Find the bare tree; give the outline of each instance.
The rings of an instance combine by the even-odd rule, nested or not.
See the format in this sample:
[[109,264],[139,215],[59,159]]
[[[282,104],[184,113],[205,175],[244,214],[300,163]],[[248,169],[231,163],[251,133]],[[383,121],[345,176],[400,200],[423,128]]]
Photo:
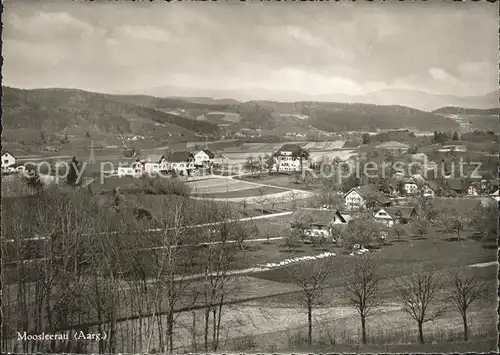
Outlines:
[[452,277],[453,288],[451,292],[451,300],[453,305],[460,313],[462,317],[464,330],[464,340],[468,342],[468,335],[469,331],[468,327],[467,312],[470,306],[485,296],[485,285],[473,273],[461,270]]
[[417,322],[419,335],[419,343],[424,344],[423,324],[441,317],[446,311],[446,307],[441,305],[430,308],[436,303],[438,303],[443,284],[438,274],[432,271],[426,272],[421,271],[406,278],[402,279],[399,285],[399,290],[403,306],[403,310],[413,319]]
[[465,228],[465,223],[463,219],[456,210],[452,209],[443,214],[443,218],[442,223],[444,228],[446,232],[455,234],[460,241],[461,235]]
[[265,189],[262,187],[261,186],[258,190],[259,194],[255,201],[256,201],[257,205],[258,203],[261,207],[261,212],[263,215],[265,205],[268,201],[268,196],[265,195]]
[[260,169],[259,163],[260,162],[253,157],[254,156],[249,156],[244,164],[244,167],[245,169],[250,171],[253,178],[255,172]]
[[418,238],[423,238],[423,235],[427,233],[428,231],[428,226],[429,222],[420,218],[418,218],[411,224],[411,228],[414,233],[420,237]]
[[348,300],[350,305],[354,307],[360,315],[362,334],[362,340],[363,344],[367,344],[366,325],[366,319],[380,306],[380,280],[375,272],[375,265],[371,262],[365,259],[364,261],[356,265],[349,276],[345,278],[344,285],[344,293]]
[[270,195],[267,199],[267,203],[268,201],[271,206],[271,208],[274,212],[275,211],[275,207],[283,201],[282,197],[278,196],[276,196]]
[[300,304],[307,310],[308,326],[308,342],[310,346],[312,344],[313,320],[312,312],[315,307],[322,304],[322,298],[324,289],[327,285],[327,278],[330,272],[329,261],[327,258],[323,258],[310,263],[304,263],[292,268],[289,271],[287,268],[288,273],[293,281],[300,291]]
[[294,212],[297,208],[297,201],[299,197],[299,194],[295,191],[291,190],[287,195],[287,198],[290,202],[292,206],[292,210],[294,210]]

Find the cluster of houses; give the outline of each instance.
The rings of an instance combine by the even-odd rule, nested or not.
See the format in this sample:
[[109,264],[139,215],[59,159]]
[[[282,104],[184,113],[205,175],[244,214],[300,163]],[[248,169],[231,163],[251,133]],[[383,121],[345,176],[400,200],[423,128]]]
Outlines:
[[[335,236],[341,235],[351,221],[360,218],[368,218],[386,227],[392,227],[398,224],[409,224],[418,217],[418,211],[415,206],[407,205],[406,198],[391,196],[380,191],[378,185],[366,185],[353,188],[343,195],[343,207],[336,209],[332,209],[328,206],[318,209],[303,208],[295,212],[292,218],[292,228],[303,228],[304,235],[311,237],[324,237],[335,241]],[[447,179],[446,183],[452,191],[477,196],[476,188],[484,189],[486,185],[496,187],[496,191],[487,195],[498,201],[498,180],[483,181],[477,181],[467,187],[461,179]],[[414,178],[404,180],[404,188],[407,193],[415,195],[419,191],[423,196],[434,197],[434,190],[426,184],[419,188]],[[382,231],[381,237],[386,236],[387,232]],[[297,225],[297,221],[302,221],[301,226]]]
[[130,167],[118,167],[115,174],[119,176],[141,176],[145,174],[166,173],[174,172],[178,175],[183,176],[190,176],[194,170],[201,168],[210,168],[217,162],[217,158],[215,154],[208,149],[203,149],[195,154],[188,151],[176,151],[166,155],[159,154],[147,156],[143,158],[138,158]]

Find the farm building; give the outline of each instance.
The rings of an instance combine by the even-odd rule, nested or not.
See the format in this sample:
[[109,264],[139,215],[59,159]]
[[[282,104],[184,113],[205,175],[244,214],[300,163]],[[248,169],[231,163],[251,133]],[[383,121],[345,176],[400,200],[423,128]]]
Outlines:
[[284,144],[274,155],[276,158],[279,171],[300,171],[304,167],[309,167],[309,161],[306,157],[307,151],[302,148],[296,144]]
[[160,154],[155,154],[153,155],[149,155],[145,158],[140,160],[140,162],[143,166],[144,172],[149,173],[157,173],[161,171],[165,171],[169,170],[169,164],[165,156]]
[[1,167],[3,172],[9,171],[11,169],[13,170],[16,163],[16,158],[10,153],[6,151],[4,152],[2,152],[2,156]]
[[323,237],[329,239],[335,238],[336,232],[343,232],[347,227],[349,221],[343,215],[339,210],[334,211],[326,209],[301,209],[293,213],[292,217],[293,221],[291,225],[293,229],[301,229],[306,237]]
[[417,180],[412,177],[408,178],[404,178],[401,180],[403,184],[404,189],[406,193],[406,194],[411,195],[416,194],[418,189]]
[[172,153],[168,157],[168,161],[170,164],[170,168],[178,172],[182,172],[184,174],[189,174],[189,172],[195,168],[194,163],[195,159],[193,154],[188,151],[177,151]]
[[214,162],[215,155],[211,150],[207,149],[203,149],[194,155],[195,163],[196,166],[205,166],[203,165],[209,166],[213,164]]
[[348,210],[352,210],[370,208],[376,206],[388,206],[390,202],[378,189],[377,185],[365,185],[357,188],[353,188],[346,193],[343,197],[345,206]]

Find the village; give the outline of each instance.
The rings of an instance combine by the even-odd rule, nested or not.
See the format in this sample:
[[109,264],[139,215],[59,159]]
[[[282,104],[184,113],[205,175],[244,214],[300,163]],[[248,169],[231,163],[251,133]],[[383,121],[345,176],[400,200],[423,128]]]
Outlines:
[[204,7],[201,2],[123,1],[119,2],[3,0],[1,198],[0,353],[150,354],[337,353],[498,353],[498,237],[500,114],[498,79],[498,5],[493,2],[313,2],[306,4],[263,1],[220,1]]

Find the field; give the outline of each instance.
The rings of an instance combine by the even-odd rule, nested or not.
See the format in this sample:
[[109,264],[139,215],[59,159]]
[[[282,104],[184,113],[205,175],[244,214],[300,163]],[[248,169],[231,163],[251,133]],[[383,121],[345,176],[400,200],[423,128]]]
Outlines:
[[281,189],[273,187],[255,187],[250,188],[246,188],[227,192],[208,192],[204,194],[194,194],[194,196],[205,196],[211,198],[221,199],[246,198],[252,198],[270,195],[280,194],[286,192]]
[[231,192],[239,191],[249,189],[253,189],[257,187],[253,184],[244,182],[225,178],[214,178],[210,179],[206,179],[206,180],[189,183],[192,189],[193,193],[198,194],[213,194]]
[[245,200],[249,203],[256,203],[262,197],[267,198],[274,197],[284,199],[289,195],[291,191],[298,192],[297,199],[303,199],[311,196],[312,192],[297,190],[290,187],[285,187],[273,186],[272,184],[262,183],[256,179],[255,181],[244,181],[236,179],[221,177],[211,178],[193,182],[188,184],[192,189],[194,196],[210,198],[218,200],[225,200],[237,202]]
[[[429,270],[440,270],[446,275],[460,267],[487,261],[495,260],[495,250],[481,242],[470,240],[458,242],[447,242],[445,236],[428,236],[424,239],[407,238],[402,242],[395,242],[371,253],[368,257],[375,261],[382,278],[382,305],[368,322],[369,345],[359,346],[359,315],[341,297],[342,274],[359,261],[361,257],[341,255],[341,250],[333,246],[327,247],[338,255],[331,258],[332,270],[323,299],[324,305],[313,309],[314,339],[319,349],[328,344],[330,350],[345,349],[356,351],[374,349],[412,349],[418,351],[439,349],[439,344],[446,343],[448,352],[464,349],[479,350],[461,342],[461,321],[459,313],[450,308],[444,316],[424,325],[424,335],[430,344],[422,347],[416,345],[416,325],[401,309],[401,305],[398,301],[394,280],[422,268]],[[230,298],[238,303],[226,305],[224,316],[224,329],[222,333],[224,348],[242,351],[256,350],[261,351],[272,351],[305,347],[305,337],[307,329],[307,317],[304,309],[299,304],[299,294],[296,287],[290,280],[290,275],[297,266],[293,265],[253,274],[237,276],[231,284],[239,291]],[[470,309],[469,316],[472,345],[480,339],[493,339],[496,334],[495,292],[496,266],[477,268],[476,276],[488,284],[488,297]],[[239,254],[234,266],[240,269],[249,268],[267,262],[275,262],[295,256],[320,254],[320,250],[310,246],[296,246],[290,253],[280,240],[258,244],[250,243]],[[185,332],[193,317],[202,317],[203,310],[178,313],[177,349],[190,345],[182,341],[190,337]],[[495,344],[488,340],[480,349],[489,349]],[[201,319],[195,324],[203,325]]]

